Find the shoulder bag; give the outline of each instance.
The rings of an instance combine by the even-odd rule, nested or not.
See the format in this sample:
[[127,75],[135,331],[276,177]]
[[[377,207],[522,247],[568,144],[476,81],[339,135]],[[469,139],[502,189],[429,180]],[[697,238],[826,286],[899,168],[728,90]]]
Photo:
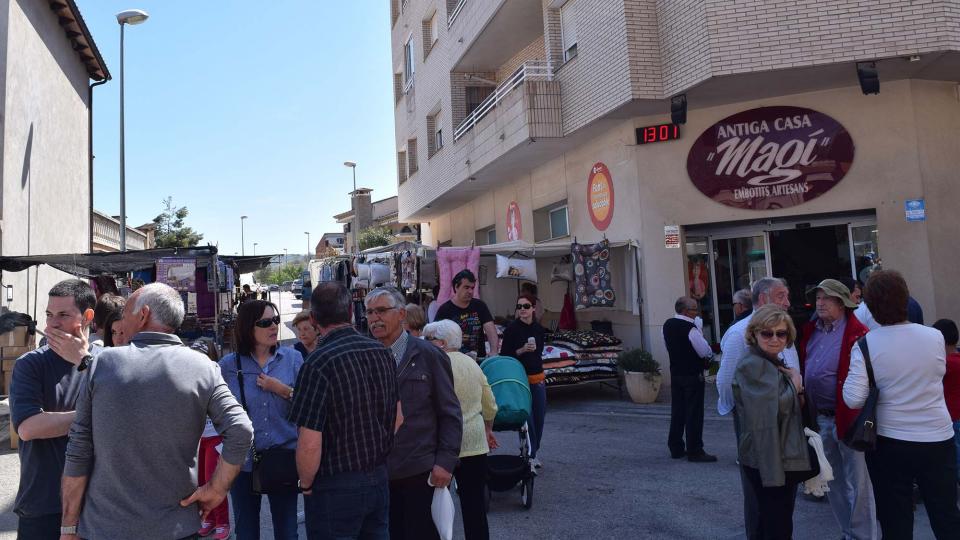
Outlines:
[[847,431],[843,442],[852,449],[863,452],[876,449],[877,433],[877,404],[879,397],[879,390],[876,384],[868,347],[866,335],[858,339],[857,343],[861,350],[869,382],[869,391],[868,396],[859,414]]
[[[296,464],[296,450],[276,447],[258,451],[254,446],[253,452],[252,491],[259,494],[282,494],[299,493],[298,484],[299,476]],[[236,354],[236,364],[240,393],[240,401],[245,411],[249,412],[246,401],[240,355]]]

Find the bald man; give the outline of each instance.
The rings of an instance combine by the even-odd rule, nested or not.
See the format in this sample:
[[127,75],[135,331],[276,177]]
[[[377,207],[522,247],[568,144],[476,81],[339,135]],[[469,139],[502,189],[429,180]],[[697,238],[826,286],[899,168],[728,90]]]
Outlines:
[[[712,350],[695,322],[699,309],[697,301],[690,297],[680,297],[675,304],[675,315],[663,324],[663,335],[670,360],[672,406],[671,411],[671,422],[668,443],[672,458],[677,459],[685,457],[691,462],[715,462],[718,458],[704,452],[702,438],[704,411],[704,372],[713,356]],[[684,444],[684,431],[686,435],[686,444]]]

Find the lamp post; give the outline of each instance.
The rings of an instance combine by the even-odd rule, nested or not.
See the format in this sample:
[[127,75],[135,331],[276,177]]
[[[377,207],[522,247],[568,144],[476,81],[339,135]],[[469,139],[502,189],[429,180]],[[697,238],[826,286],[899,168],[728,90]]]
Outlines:
[[304,232],[307,238],[307,260],[309,261],[311,257],[311,252],[310,233],[308,232]]
[[288,252],[287,248],[284,248],[284,255],[283,262],[283,266],[286,266],[287,262],[287,252]]
[[133,9],[120,12],[116,16],[121,29],[120,39],[120,159],[120,252],[126,251],[126,225],[125,192],[125,165],[124,102],[124,26],[140,24],[146,21],[149,16],[145,11]]
[[258,244],[259,243],[255,242],[253,244],[253,254],[255,257],[256,253],[256,248]]
[[244,221],[249,217],[245,215],[240,216],[241,222],[241,255],[245,255],[245,251],[244,230]]
[[352,169],[353,183],[353,192],[351,192],[351,205],[353,213],[353,223],[351,224],[352,246],[354,252],[358,251],[356,231],[359,223],[359,219],[357,215],[357,211],[353,202],[355,197],[356,187],[356,162],[350,161],[345,161],[344,165]]

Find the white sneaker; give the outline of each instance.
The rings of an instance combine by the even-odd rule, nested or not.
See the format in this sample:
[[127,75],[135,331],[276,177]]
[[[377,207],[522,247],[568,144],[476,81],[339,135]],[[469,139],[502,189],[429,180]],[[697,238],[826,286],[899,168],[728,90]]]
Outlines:
[[542,462],[537,458],[532,458],[531,460],[531,464],[534,468],[539,469],[543,467]]

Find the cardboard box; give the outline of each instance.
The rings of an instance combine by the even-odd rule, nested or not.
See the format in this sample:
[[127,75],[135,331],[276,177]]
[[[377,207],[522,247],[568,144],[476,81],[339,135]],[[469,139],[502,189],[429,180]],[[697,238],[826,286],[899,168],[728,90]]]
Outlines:
[[24,346],[20,347],[4,347],[0,348],[0,358],[5,359],[16,359],[30,351],[34,350],[34,348],[29,346]]
[[28,334],[26,327],[18,326],[13,330],[4,334],[0,334],[0,346],[5,347],[20,347],[27,346],[32,336]]

